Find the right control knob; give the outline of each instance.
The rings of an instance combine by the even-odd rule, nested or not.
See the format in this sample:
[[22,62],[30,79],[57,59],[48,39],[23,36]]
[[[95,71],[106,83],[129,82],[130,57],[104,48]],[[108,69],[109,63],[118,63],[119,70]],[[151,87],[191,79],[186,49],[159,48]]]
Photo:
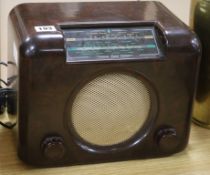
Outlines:
[[176,150],[177,147],[179,143],[179,140],[178,139],[176,130],[174,128],[170,128],[171,127],[167,128],[164,128],[159,130],[157,134],[157,143],[160,150],[165,153],[171,153]]

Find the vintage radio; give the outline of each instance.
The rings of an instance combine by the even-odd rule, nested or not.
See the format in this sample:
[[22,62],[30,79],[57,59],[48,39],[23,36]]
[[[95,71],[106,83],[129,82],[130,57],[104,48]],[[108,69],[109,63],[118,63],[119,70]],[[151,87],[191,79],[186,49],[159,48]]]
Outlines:
[[166,156],[183,150],[188,142],[192,107],[195,91],[199,64],[200,46],[195,34],[166,8],[158,2],[82,2],[78,3],[65,3],[23,4],[16,7],[10,13],[11,30],[10,35],[11,39],[9,53],[11,59],[8,73],[10,77],[17,74],[18,78],[9,87],[17,90],[17,123],[16,128],[19,157],[26,162],[34,165],[49,166],[84,164],[134,159]]

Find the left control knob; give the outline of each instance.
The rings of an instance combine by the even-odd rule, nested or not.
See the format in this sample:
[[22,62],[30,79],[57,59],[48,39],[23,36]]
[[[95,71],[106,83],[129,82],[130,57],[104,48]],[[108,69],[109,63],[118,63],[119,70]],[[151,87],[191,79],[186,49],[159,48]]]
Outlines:
[[66,152],[66,150],[63,139],[61,138],[63,137],[57,136],[51,136],[53,137],[48,137],[42,142],[41,146],[42,152],[44,156],[45,157],[50,160],[52,161],[56,161],[60,160],[65,157],[64,156]]

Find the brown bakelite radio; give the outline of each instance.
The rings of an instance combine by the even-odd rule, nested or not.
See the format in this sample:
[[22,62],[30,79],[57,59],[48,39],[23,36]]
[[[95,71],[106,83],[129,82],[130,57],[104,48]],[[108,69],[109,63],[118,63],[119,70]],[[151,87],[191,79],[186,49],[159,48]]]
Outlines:
[[[12,61],[17,65],[18,81],[13,84],[13,88],[17,87],[18,97],[16,130],[17,134],[19,156],[24,161],[33,165],[50,166],[84,164],[154,157],[161,157],[176,153],[184,149],[188,143],[192,106],[195,93],[199,63],[200,47],[198,40],[192,31],[159,2],[82,2],[80,3],[65,3],[23,4],[14,8],[10,14],[11,29],[10,52]],[[14,64],[8,71],[14,73]]]

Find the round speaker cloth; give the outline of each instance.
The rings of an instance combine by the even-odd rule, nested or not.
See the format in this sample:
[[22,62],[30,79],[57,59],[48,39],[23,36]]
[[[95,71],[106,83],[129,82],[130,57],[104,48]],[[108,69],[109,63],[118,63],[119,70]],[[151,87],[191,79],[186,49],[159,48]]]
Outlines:
[[122,73],[111,73],[109,74],[101,75],[89,82],[79,91],[74,100],[71,110],[71,121],[74,129],[79,136],[85,141],[91,144],[99,146],[111,146],[122,143],[133,137],[140,130],[144,124],[149,115],[150,110],[151,106],[151,101],[150,92],[143,81],[133,76]]

